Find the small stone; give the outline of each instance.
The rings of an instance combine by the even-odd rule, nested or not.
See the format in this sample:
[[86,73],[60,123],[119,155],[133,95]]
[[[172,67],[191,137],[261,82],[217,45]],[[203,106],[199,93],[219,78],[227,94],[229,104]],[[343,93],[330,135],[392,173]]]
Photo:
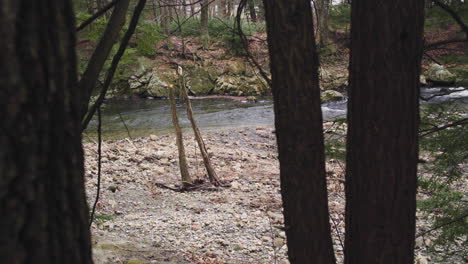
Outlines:
[[108,187],[108,191],[109,190],[114,193],[118,190],[119,190],[119,186],[117,185],[112,185]]
[[150,140],[155,141],[159,138],[155,135],[153,134],[149,136]]
[[415,242],[415,248],[422,248],[424,245],[424,241],[422,237],[418,237]]
[[239,189],[240,185],[239,182],[235,181],[231,182],[231,187],[234,189]]
[[428,262],[427,258],[421,255],[418,255],[416,258],[415,264],[428,264]]
[[283,246],[284,242],[285,241],[281,238],[275,238],[273,242],[274,247],[279,248]]
[[425,246],[430,247],[434,244],[433,243],[430,239],[425,239],[424,242]]

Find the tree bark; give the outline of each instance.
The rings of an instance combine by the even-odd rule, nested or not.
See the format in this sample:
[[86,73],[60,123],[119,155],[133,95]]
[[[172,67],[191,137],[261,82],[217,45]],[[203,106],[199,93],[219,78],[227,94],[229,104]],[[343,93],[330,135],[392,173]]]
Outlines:
[[0,111],[2,118],[0,132],[0,263],[60,263],[83,264],[92,263],[91,252],[90,232],[88,227],[89,213],[84,190],[84,171],[83,152],[81,142],[79,91],[76,86],[75,26],[71,0],[32,1],[22,0],[2,0],[0,4],[0,33],[2,37],[0,44]]
[[322,47],[326,45],[327,40],[328,36],[328,21],[330,5],[330,0],[318,0],[316,1],[317,9],[318,24],[317,29],[317,38],[318,42]]
[[86,115],[90,99],[100,74],[108,57],[111,52],[113,45],[118,41],[120,32],[125,23],[125,18],[130,0],[119,0],[116,5],[104,33],[94,51],[90,59],[86,69],[81,78],[78,84],[78,88],[81,92],[81,112],[83,118]]
[[192,183],[191,177],[188,170],[188,164],[186,158],[185,150],[183,141],[183,137],[177,114],[177,109],[175,99],[174,87],[172,85],[168,88],[169,90],[169,99],[171,107],[172,119],[176,135],[176,143],[178,148],[179,166],[181,175],[182,183],[182,187],[185,188]]
[[413,254],[415,230],[416,188],[417,179],[419,104],[419,82],[420,66],[423,43],[422,39],[424,12],[424,0],[398,0],[387,2],[368,0],[352,1],[351,55],[350,63],[346,187],[346,218],[345,263],[413,263]]
[[192,108],[190,99],[189,99],[185,83],[185,80],[182,71],[180,71],[180,87],[182,91],[182,94],[186,102],[187,112],[187,116],[190,121],[194,134],[196,140],[199,147],[208,176],[211,183],[215,186],[220,186],[220,182],[216,172],[211,164],[211,163],[207,149],[195,120]]
[[283,203],[289,260],[292,264],[322,263],[335,263],[330,229],[326,186],[324,146],[318,74],[318,56],[316,50],[313,31],[313,24],[310,1],[306,0],[264,0],[267,26],[269,51],[270,55],[274,102],[275,120],[280,166],[281,188]]

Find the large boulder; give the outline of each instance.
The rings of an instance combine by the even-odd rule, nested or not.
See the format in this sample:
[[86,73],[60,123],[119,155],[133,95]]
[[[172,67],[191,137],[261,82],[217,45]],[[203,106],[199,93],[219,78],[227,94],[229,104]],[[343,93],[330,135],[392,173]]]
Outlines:
[[212,93],[215,88],[215,80],[218,73],[214,70],[209,69],[211,68],[195,68],[190,71],[187,76],[187,83],[190,88],[191,92],[197,95],[207,95]]
[[244,62],[235,60],[235,61],[230,62],[228,68],[228,73],[231,75],[250,75],[248,74],[247,74],[247,70],[246,66]]
[[216,81],[216,86],[212,93],[217,94],[221,94],[237,96],[243,96],[260,95],[267,94],[269,91],[268,87],[262,79],[255,77],[237,76],[227,75],[223,75],[218,77]]
[[455,83],[456,79],[456,75],[455,75],[445,68],[444,66],[436,64],[431,64],[429,69],[426,74],[426,77],[427,81],[437,85],[452,85]]
[[138,95],[142,97],[164,97],[168,96],[168,90],[167,92],[168,83],[162,80],[158,73],[154,70],[150,70],[143,73],[142,72],[140,76],[136,75],[131,76],[129,80],[129,86],[132,93]]
[[321,100],[324,101],[339,101],[344,99],[344,95],[339,92],[332,90],[321,91]]
[[330,67],[326,68],[322,67],[319,70],[319,74],[320,86],[322,90],[329,90],[341,88],[349,86],[348,85],[348,72],[345,70],[338,68],[334,68]]

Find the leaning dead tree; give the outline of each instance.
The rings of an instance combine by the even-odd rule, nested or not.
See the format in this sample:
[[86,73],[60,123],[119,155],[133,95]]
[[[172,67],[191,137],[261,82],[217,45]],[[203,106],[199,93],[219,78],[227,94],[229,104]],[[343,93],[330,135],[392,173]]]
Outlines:
[[172,116],[172,120],[176,135],[176,142],[178,149],[179,164],[182,181],[182,188],[185,189],[189,186],[193,184],[188,170],[188,164],[186,158],[185,150],[183,142],[183,137],[181,128],[179,124],[177,113],[174,91],[175,89],[171,83],[168,88],[169,92],[169,99],[171,107]]
[[196,140],[200,150],[203,159],[204,165],[207,171],[208,177],[211,183],[215,186],[219,186],[221,185],[217,175],[211,163],[207,149],[202,137],[199,129],[194,118],[191,102],[188,96],[187,90],[183,73],[182,67],[178,66],[177,74],[179,75],[180,88],[182,96],[183,96],[186,102],[187,114],[188,118],[190,121],[194,134]]

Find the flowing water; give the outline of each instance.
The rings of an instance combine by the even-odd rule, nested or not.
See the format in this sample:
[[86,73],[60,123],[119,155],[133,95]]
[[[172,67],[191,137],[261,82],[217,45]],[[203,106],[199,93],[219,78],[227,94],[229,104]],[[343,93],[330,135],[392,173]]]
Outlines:
[[[134,99],[109,102],[103,107],[103,134],[105,139],[128,137],[128,133],[132,137],[147,136],[151,134],[164,134],[172,132],[172,125],[170,108],[168,100],[160,99]],[[193,111],[198,124],[202,130],[214,130],[218,129],[251,126],[260,126],[273,125],[274,121],[273,104],[272,98],[265,97],[260,99],[257,103],[221,98],[200,99],[192,100]],[[468,102],[468,90],[457,88],[422,88],[421,97],[432,98],[428,101],[420,101],[424,103],[443,103],[455,100],[465,104]],[[346,109],[347,99],[340,101],[323,103],[322,108],[324,120],[330,120],[346,117]],[[190,126],[183,103],[179,101],[178,108],[179,122],[183,128],[189,128]],[[90,124],[85,136],[94,135],[98,123],[94,119]],[[434,96],[448,91],[450,94],[442,96]]]

